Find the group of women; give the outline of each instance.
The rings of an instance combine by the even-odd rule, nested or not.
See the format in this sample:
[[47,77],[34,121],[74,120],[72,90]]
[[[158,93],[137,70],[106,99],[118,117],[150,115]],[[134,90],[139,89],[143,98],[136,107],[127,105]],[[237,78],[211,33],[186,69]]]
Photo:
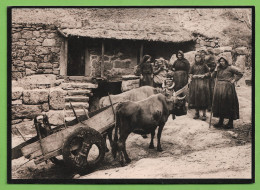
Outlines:
[[[145,55],[142,60],[142,61],[138,66],[141,76],[141,86],[147,85],[157,87],[161,87],[163,82],[170,77],[175,84],[174,89],[176,91],[180,89],[189,83],[189,99],[188,97],[189,108],[195,109],[194,119],[200,119],[200,111],[202,115],[201,119],[205,121],[207,119],[206,114],[206,110],[212,110],[213,116],[219,118],[219,122],[213,125],[216,127],[233,128],[233,120],[239,119],[239,105],[234,83],[235,84],[244,74],[237,68],[230,65],[225,57],[220,57],[216,65],[214,56],[211,51],[207,52],[203,50],[196,53],[194,59],[194,63],[191,67],[188,60],[184,58],[184,54],[181,50],[176,54],[177,60],[170,66],[167,61],[162,58],[156,59],[154,63],[151,62],[151,55]],[[224,118],[229,119],[228,124],[224,124]],[[205,58],[207,54],[208,59]]]

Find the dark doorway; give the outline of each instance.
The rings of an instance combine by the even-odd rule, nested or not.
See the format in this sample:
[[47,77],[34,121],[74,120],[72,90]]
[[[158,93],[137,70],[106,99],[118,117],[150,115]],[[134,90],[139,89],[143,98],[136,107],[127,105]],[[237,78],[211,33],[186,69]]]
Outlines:
[[67,75],[70,76],[84,76],[85,74],[85,44],[83,39],[79,38],[70,38],[68,42],[68,62]]
[[113,93],[113,95],[122,93],[121,88],[122,83],[121,81],[117,82],[112,82],[102,81],[98,83],[98,88],[94,89],[93,91],[93,95],[94,96],[90,97],[89,104],[89,111],[91,112],[96,110],[99,109],[99,101],[102,97],[107,96],[108,96],[108,93],[112,95]]

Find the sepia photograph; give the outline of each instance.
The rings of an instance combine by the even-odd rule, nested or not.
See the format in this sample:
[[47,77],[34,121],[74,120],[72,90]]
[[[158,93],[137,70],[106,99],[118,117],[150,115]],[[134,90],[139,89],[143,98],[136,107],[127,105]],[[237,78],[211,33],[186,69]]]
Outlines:
[[9,161],[9,182],[18,181],[25,184],[27,179],[32,183],[40,183],[45,180],[62,180],[66,183],[95,183],[95,179],[100,183],[220,183],[224,180],[234,180],[233,183],[253,183],[254,179],[254,47],[254,7],[8,7],[9,37],[9,101]]

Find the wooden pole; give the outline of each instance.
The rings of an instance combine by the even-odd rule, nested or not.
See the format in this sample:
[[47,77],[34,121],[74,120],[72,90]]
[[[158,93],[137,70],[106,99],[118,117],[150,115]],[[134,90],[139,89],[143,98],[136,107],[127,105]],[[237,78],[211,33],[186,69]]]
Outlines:
[[141,42],[140,51],[140,56],[139,63],[141,63],[143,56],[143,46],[144,48],[143,42]]
[[217,76],[218,78],[218,69],[216,75],[215,83],[213,91],[213,95],[211,109],[210,117],[209,128],[211,127],[212,117],[213,113],[213,109],[215,96],[215,92],[218,80]]
[[105,52],[104,47],[104,40],[102,40],[102,50],[101,63],[101,77],[104,77],[104,50]]

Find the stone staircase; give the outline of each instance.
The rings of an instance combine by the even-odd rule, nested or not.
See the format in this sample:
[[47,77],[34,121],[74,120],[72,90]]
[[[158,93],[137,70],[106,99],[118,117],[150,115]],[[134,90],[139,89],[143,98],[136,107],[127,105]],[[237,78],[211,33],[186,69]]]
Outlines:
[[92,95],[93,97],[92,89],[94,89],[98,87],[98,85],[93,83],[78,81],[67,81],[61,84],[61,88],[66,91],[67,91],[65,99],[65,106],[64,110],[65,114],[65,121],[70,121],[74,119],[75,119],[75,117],[72,109],[70,105],[70,102],[72,105],[78,117],[79,116],[85,115],[85,110],[87,114],[88,113],[89,103],[89,99]]

